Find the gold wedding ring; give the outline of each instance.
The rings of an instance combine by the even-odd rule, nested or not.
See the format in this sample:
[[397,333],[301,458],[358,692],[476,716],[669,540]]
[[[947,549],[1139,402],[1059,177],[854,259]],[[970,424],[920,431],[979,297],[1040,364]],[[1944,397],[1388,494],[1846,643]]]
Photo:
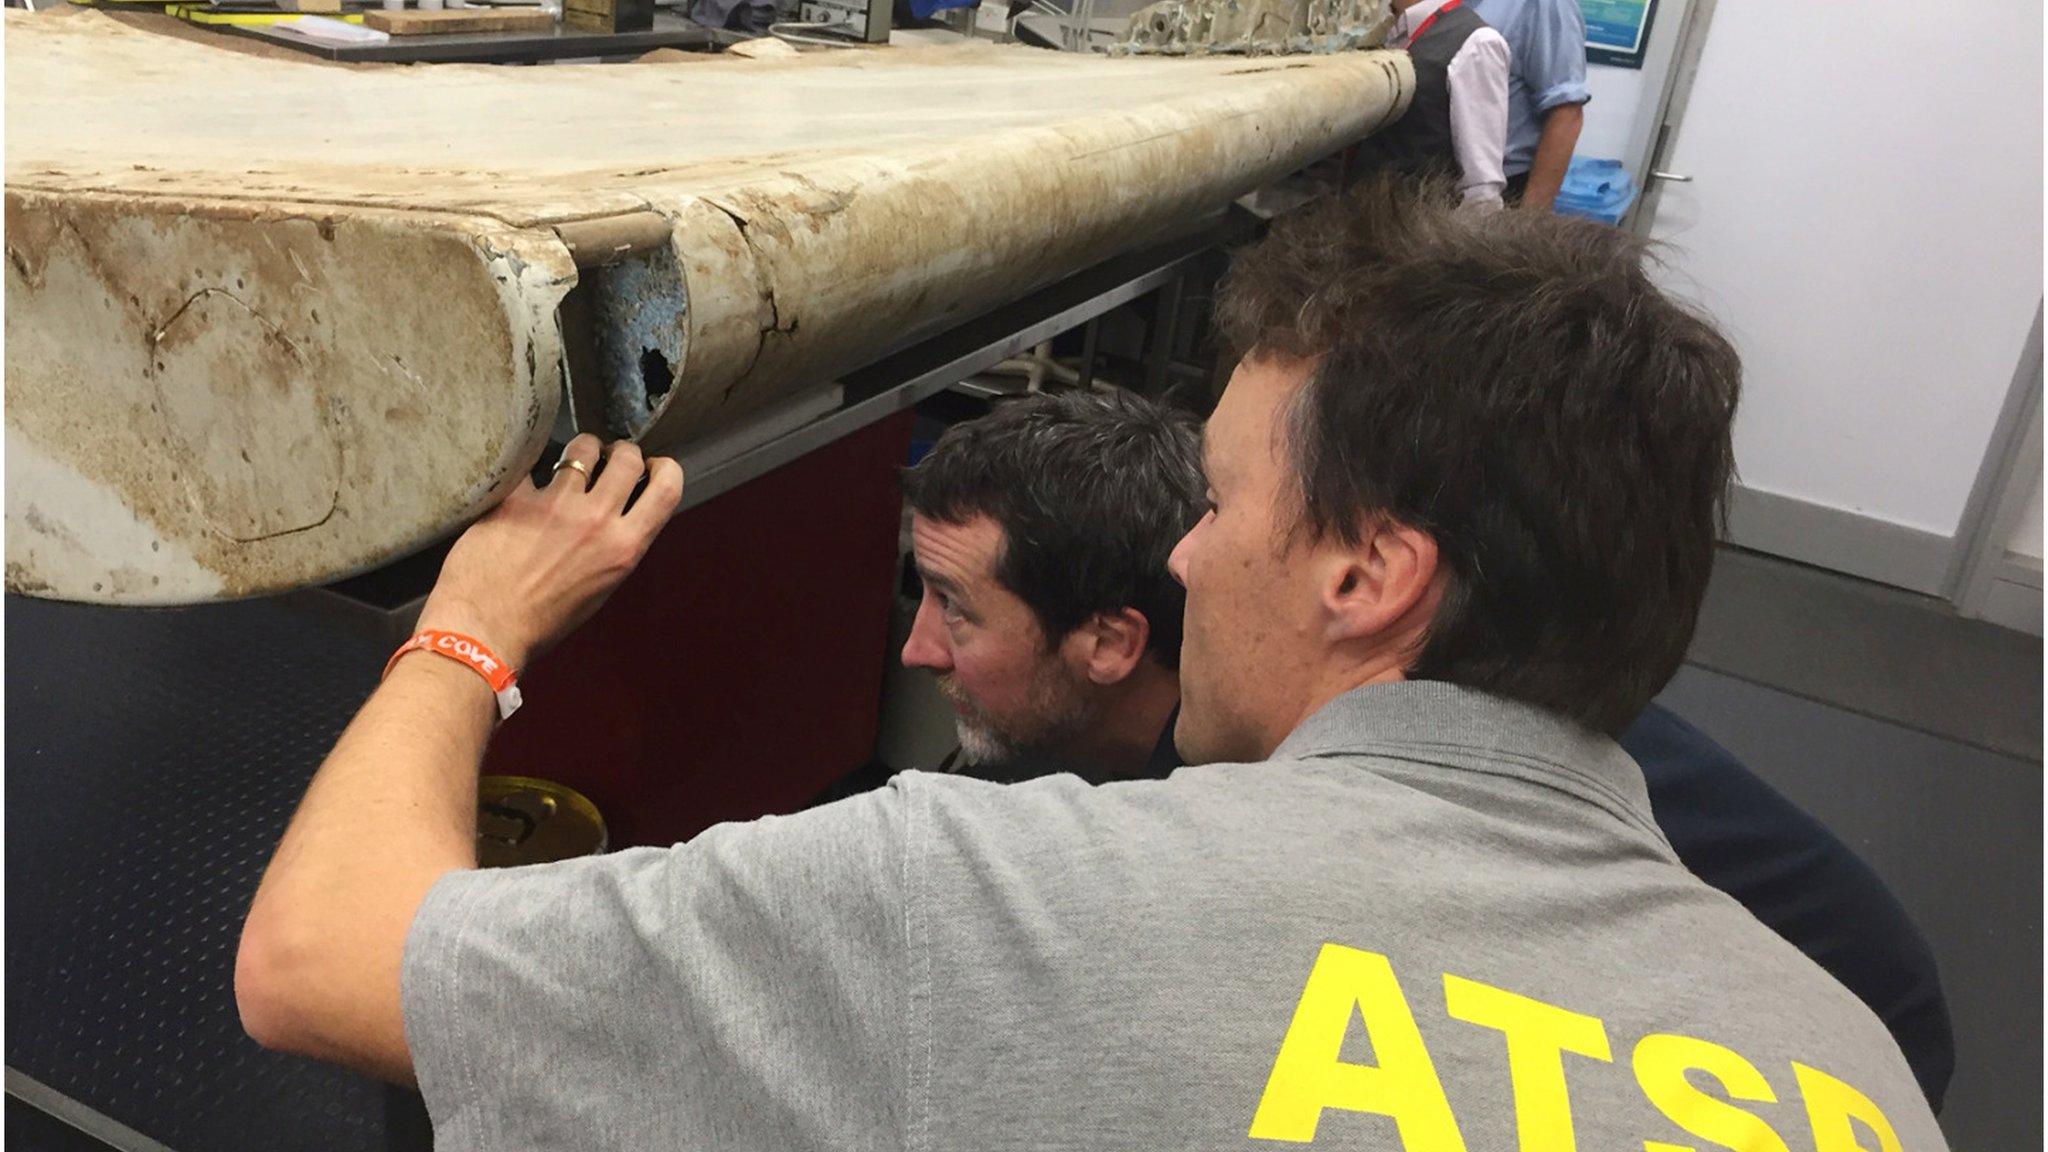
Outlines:
[[588,484],[591,474],[589,467],[579,460],[565,457],[558,460],[551,471],[551,476],[565,468],[572,469],[582,475]]

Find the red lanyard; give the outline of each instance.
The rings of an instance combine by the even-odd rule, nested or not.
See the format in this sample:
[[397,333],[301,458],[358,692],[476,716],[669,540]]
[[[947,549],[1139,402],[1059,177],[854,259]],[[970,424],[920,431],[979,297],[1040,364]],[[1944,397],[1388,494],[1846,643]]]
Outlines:
[[1429,16],[1408,38],[1410,46],[1421,39],[1441,15],[1460,6],[1463,0],[1450,0]]

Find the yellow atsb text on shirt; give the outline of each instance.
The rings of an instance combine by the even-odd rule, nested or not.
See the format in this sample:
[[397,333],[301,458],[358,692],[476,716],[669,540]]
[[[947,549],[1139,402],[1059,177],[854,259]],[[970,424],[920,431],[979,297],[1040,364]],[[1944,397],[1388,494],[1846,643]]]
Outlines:
[[[1312,1141],[1326,1109],[1391,1116],[1410,1152],[1465,1152],[1466,1145],[1423,1038],[1387,956],[1326,942],[1312,967],[1248,1130],[1253,1139],[1300,1143]],[[1447,1014],[1453,1019],[1503,1034],[1521,1152],[1577,1152],[1565,1063],[1566,1054],[1610,1064],[1614,1058],[1603,1020],[1448,973],[1443,978]],[[1729,1048],[1683,1035],[1654,1032],[1637,1040],[1630,1057],[1634,1077],[1646,1099],[1682,1132],[1736,1152],[1789,1152],[1785,1141],[1758,1115],[1740,1105],[1777,1103],[1777,1093],[1752,1062]],[[1903,1152],[1894,1130],[1879,1108],[1856,1087],[1795,1061],[1790,1068],[1811,1129],[1815,1152]],[[1360,1017],[1376,1064],[1350,1063],[1339,1058],[1355,1012]],[[1692,1145],[1645,1139],[1643,1152],[1692,1152]],[[1704,1091],[1687,1077],[1695,1071],[1718,1083],[1725,1098]]]

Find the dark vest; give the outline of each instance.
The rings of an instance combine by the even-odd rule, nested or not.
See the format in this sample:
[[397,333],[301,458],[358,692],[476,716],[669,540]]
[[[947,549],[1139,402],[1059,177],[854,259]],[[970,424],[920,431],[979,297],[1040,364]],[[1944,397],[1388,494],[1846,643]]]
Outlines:
[[1440,10],[1434,22],[1408,48],[1415,78],[1414,97],[1400,121],[1362,142],[1351,166],[1354,177],[1369,175],[1383,168],[1416,175],[1439,170],[1454,175],[1458,170],[1454,149],[1450,115],[1449,65],[1472,34],[1486,26],[1467,0],[1454,9]]

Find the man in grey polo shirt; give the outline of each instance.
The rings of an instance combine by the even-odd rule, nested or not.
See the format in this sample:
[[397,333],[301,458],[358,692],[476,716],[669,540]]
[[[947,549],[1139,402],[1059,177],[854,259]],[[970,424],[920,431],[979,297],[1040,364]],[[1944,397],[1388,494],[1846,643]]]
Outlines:
[[[261,1042],[420,1083],[444,1148],[1346,1148],[1550,1152],[1604,1148],[1921,1152],[1945,1147],[1910,1072],[1879,1020],[1796,950],[1681,868],[1652,818],[1639,771],[1610,739],[1678,665],[1703,590],[1726,480],[1739,366],[1725,340],[1653,287],[1623,233],[1530,213],[1455,216],[1374,186],[1354,203],[1283,224],[1232,273],[1223,325],[1247,353],[1206,432],[1212,509],[1173,553],[1188,595],[1177,744],[1192,764],[1166,780],[1088,786],[1068,775],[1008,786],[923,774],[796,817],[717,827],[687,844],[504,873],[473,869],[473,778],[495,711],[485,678],[433,648],[401,658],[316,778],[251,908],[236,975],[245,1022]],[[631,505],[639,455],[622,445],[586,491],[597,442],[570,445],[575,474],[514,495],[450,553],[422,626],[476,639],[516,667],[588,615],[630,567],[676,499],[680,477],[660,466]]]

